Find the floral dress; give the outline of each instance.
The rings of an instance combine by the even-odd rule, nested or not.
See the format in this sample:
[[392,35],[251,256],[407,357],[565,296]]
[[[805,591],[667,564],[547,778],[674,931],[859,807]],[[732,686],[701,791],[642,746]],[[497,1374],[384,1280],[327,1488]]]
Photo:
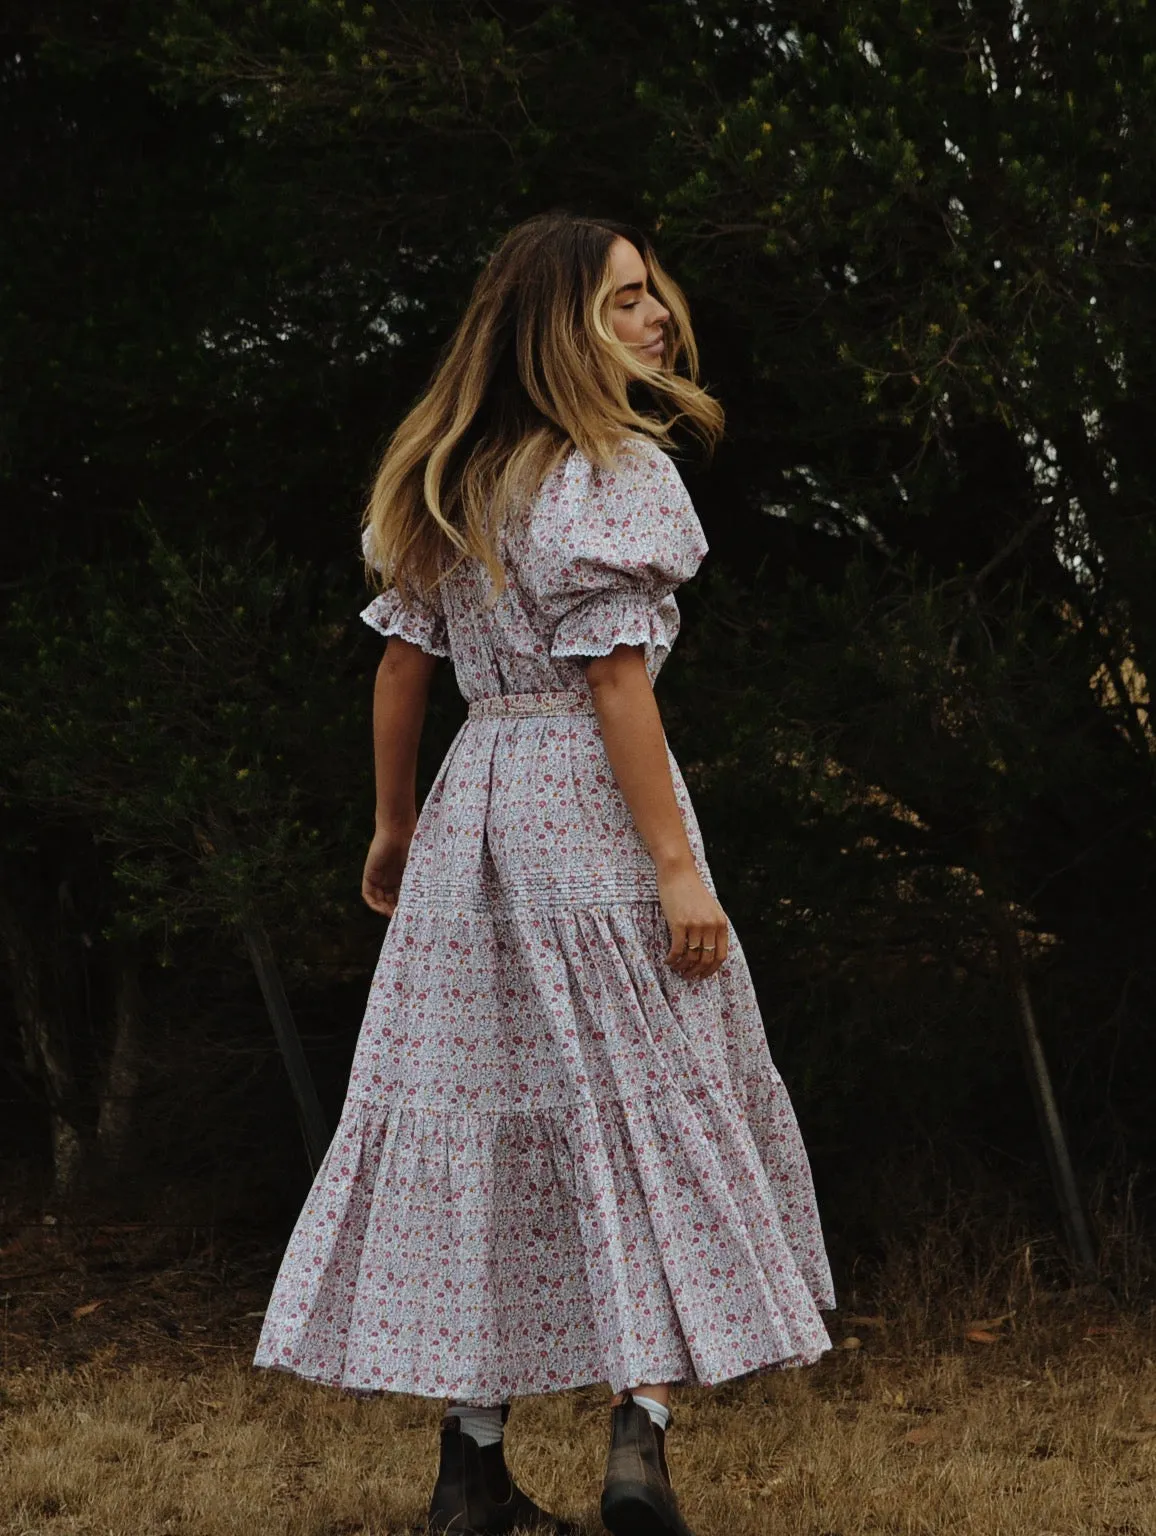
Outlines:
[[[652,678],[669,652],[680,622],[672,590],[696,572],[707,546],[677,469],[660,449],[631,441],[610,473],[572,452],[503,534],[504,592],[492,603],[487,573],[463,564],[439,586],[435,607],[382,594],[362,614],[370,626],[452,660],[469,711],[423,806],[367,1003],[340,1123],[293,1232],[267,1310],[254,1363],[351,1389],[447,1396],[478,1405],[600,1382],[615,1391],[646,1382],[716,1383],[771,1366],[811,1362],[831,1345],[818,1310],[834,1303],[808,1162],[788,1096],[772,1062],[747,965],[736,937],[718,973],[695,981],[672,971],[653,865],[610,769],[582,663],[621,644],[642,645]],[[711,885],[696,818],[673,757],[675,791],[700,874]]]

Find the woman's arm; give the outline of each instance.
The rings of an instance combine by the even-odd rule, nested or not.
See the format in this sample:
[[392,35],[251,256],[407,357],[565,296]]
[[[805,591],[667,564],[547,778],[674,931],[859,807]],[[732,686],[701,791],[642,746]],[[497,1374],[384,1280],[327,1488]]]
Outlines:
[[608,656],[591,658],[586,673],[611,767],[637,827],[655,863],[661,905],[672,936],[667,960],[678,973],[691,978],[711,976],[727,957],[728,925],[725,913],[700,879],[675,797],[664,732],[641,647],[620,645]]
[[373,727],[376,797],[375,832],[366,861],[362,884],[362,897],[372,909],[391,918],[396,908],[399,888],[417,818],[415,790],[417,756],[435,658],[399,637],[391,636],[378,669],[374,690]]

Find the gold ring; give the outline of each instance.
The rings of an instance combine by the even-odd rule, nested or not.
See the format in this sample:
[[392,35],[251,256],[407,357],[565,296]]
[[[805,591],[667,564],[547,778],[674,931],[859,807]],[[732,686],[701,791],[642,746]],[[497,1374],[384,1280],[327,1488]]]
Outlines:
[[717,947],[716,945],[707,946],[703,945],[698,947],[702,949],[706,952],[715,952]]

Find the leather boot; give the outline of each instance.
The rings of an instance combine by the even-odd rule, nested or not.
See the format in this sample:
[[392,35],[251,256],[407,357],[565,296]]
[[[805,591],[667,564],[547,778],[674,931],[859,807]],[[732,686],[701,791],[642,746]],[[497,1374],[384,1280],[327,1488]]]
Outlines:
[[[443,1418],[440,1440],[440,1464],[429,1508],[428,1525],[431,1536],[502,1536],[517,1529],[539,1531],[554,1536],[580,1536],[580,1526],[557,1519],[533,1502],[514,1482],[506,1466],[502,1441],[483,1447],[461,1430],[460,1419],[454,1414]],[[509,1404],[504,1404],[502,1418],[504,1425],[509,1413]]]
[[613,1536],[694,1536],[683,1519],[670,1480],[665,1455],[665,1432],[652,1423],[649,1413],[626,1392],[624,1403],[612,1409],[610,1446],[601,1502],[602,1521]]

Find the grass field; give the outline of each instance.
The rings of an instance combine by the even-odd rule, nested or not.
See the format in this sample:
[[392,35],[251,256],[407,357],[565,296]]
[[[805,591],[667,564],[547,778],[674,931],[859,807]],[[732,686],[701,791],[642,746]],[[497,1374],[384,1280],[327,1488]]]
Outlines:
[[[830,1320],[838,1347],[811,1370],[773,1373],[711,1390],[676,1388],[669,1452],[675,1488],[698,1536],[1156,1536],[1156,1318],[1138,1303],[1123,1310],[1100,1291],[1041,1293],[1019,1260],[968,1285],[942,1286],[914,1263]],[[63,1253],[64,1239],[49,1232],[0,1248],[0,1283],[5,1284],[0,1382],[0,1533],[5,1536],[377,1536],[421,1529],[435,1469],[439,1403],[402,1396],[361,1400],[249,1367],[268,1279],[269,1254],[248,1268],[194,1246],[179,1260],[141,1251],[141,1241],[112,1227]],[[581,1520],[594,1536],[608,1432],[608,1389],[516,1401],[507,1432],[507,1457],[518,1480],[549,1509]]]
[[[762,1536],[781,1531],[797,1536],[948,1536],[1152,1536],[1156,1529],[1156,1344],[1151,1327],[1118,1321],[1066,1328],[1067,1341],[988,1330],[998,1341],[909,1356],[888,1351],[885,1329],[861,1327],[862,1349],[837,1351],[813,1369],[676,1393],[669,1459],[685,1513],[698,1535]],[[70,1371],[26,1367],[3,1380],[4,1536],[123,1536],[139,1532],[226,1536],[380,1533],[420,1529],[436,1463],[437,1404],[399,1396],[361,1402],[290,1378],[253,1372],[239,1353],[203,1366],[118,1363],[114,1345]],[[517,1401],[507,1431],[508,1461],[522,1484],[550,1509],[584,1520],[593,1534],[606,1445],[606,1389]]]

